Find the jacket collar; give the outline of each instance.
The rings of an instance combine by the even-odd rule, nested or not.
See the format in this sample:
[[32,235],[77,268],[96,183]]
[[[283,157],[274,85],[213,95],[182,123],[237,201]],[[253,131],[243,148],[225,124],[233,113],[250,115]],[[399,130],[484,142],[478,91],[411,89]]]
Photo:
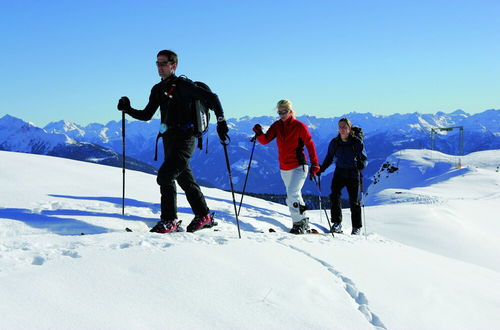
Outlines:
[[291,116],[286,120],[284,121],[280,119],[279,121],[280,121],[282,125],[287,126],[291,124],[292,122],[296,120],[293,116]]

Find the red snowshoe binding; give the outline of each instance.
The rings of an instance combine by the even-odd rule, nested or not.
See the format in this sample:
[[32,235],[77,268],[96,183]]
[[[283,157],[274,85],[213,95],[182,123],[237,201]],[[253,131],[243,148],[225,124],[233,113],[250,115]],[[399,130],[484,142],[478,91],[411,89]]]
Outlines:
[[187,232],[194,232],[204,228],[210,228],[218,224],[214,221],[214,213],[208,213],[207,215],[200,217],[198,216],[194,218],[187,228]]
[[164,220],[160,220],[149,232],[162,233],[162,234],[167,233],[178,232],[180,228],[181,221],[173,220],[168,221]]

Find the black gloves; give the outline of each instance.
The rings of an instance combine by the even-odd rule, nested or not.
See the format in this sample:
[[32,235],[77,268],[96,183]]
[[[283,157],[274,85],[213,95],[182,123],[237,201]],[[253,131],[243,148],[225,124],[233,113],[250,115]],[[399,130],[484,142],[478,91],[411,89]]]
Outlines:
[[132,109],[131,107],[129,98],[125,96],[124,96],[120,98],[117,107],[117,109],[121,111],[127,112],[127,111]]
[[223,120],[217,122],[217,132],[219,136],[221,142],[225,142],[227,138],[228,139],[229,139],[228,132],[229,131],[225,120]]
[[365,168],[364,162],[358,160],[357,159],[356,164],[357,169],[361,171],[362,170]]
[[326,169],[321,165],[320,164],[320,168],[317,174],[317,176],[321,176],[323,172],[325,172]]

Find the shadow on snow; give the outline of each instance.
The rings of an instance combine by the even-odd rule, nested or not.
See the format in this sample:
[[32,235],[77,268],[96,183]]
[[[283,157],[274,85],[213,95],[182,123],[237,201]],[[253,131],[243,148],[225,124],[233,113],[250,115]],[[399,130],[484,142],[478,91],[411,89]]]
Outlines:
[[[129,215],[124,216],[120,213],[109,213],[95,212],[83,210],[67,209],[61,209],[59,210],[45,210],[41,212],[44,216],[56,219],[62,219],[55,216],[88,216],[106,218],[117,218],[130,221],[142,221],[151,226],[160,219],[156,218],[151,218]],[[242,208],[250,209],[257,212],[262,215],[254,219],[266,223],[273,226],[280,227],[283,231],[288,229],[281,222],[275,219],[276,215],[288,216],[283,213],[243,203]],[[103,202],[113,204],[117,207],[122,207],[122,197],[90,196],[74,196],[68,195],[48,194],[52,197],[63,198],[78,200],[86,200]],[[150,203],[129,198],[125,198],[125,207],[134,207],[150,209],[153,213],[157,213],[160,209],[160,204],[156,203]],[[216,212],[216,219],[219,219],[236,224],[234,213],[220,210],[211,210]],[[252,232],[260,232],[261,230],[249,223],[244,221],[240,217],[240,229]],[[217,198],[205,196],[206,199],[232,204],[234,201],[221,198]],[[179,213],[192,214],[191,208],[187,207],[181,207],[177,209]],[[73,219],[75,222],[80,220]],[[0,216],[2,216],[1,209]]]
[[90,234],[99,234],[109,232],[110,230],[106,228],[86,223],[86,222],[75,219],[67,218],[62,218],[55,216],[52,214],[47,214],[47,211],[43,211],[39,213],[33,213],[32,210],[16,208],[5,208],[0,210],[0,218],[20,221],[34,228],[42,229],[46,229],[58,235],[80,235],[81,233]]

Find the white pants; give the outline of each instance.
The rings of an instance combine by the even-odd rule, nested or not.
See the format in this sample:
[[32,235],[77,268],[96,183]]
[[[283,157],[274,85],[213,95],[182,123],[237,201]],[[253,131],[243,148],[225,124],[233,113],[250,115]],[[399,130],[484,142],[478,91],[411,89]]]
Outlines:
[[295,223],[307,218],[305,210],[301,215],[300,210],[300,205],[306,206],[302,197],[301,190],[304,184],[308,174],[308,165],[304,165],[291,170],[280,170],[281,176],[286,188],[287,193],[287,197],[286,202],[291,214],[292,220]]

